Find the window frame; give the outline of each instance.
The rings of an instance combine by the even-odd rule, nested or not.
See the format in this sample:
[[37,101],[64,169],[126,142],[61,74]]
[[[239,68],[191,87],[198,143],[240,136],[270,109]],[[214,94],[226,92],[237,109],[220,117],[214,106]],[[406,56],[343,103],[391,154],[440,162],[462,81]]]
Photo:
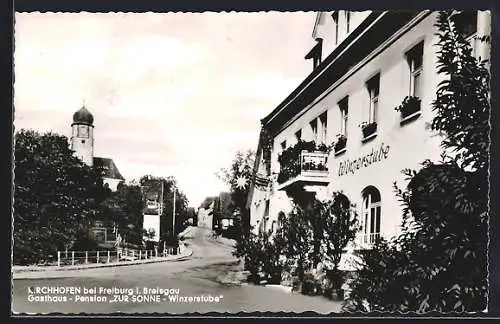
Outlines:
[[335,12],[331,14],[333,21],[334,19],[335,28],[335,32],[334,39],[335,45],[338,45],[339,39],[339,16],[338,11]]
[[[376,187],[370,186],[363,190],[362,197],[362,209],[361,213],[362,217],[362,233],[365,238],[365,243],[372,244],[374,243],[375,238],[381,234],[381,221],[382,217],[381,208],[381,195],[379,190]],[[375,192],[378,196],[378,200],[374,201]]]
[[[405,53],[406,59],[408,65],[409,73],[409,96],[421,98],[422,96],[422,81],[424,64],[423,60],[424,56],[424,41],[422,40]],[[415,86],[417,77],[420,77],[418,93],[418,96],[415,90]],[[417,66],[417,62],[420,64]]]
[[313,137],[313,141],[317,143],[318,139],[318,119],[316,118],[314,118],[309,124],[311,128]]
[[302,129],[299,130],[295,132],[295,137],[297,141],[297,142],[301,141],[302,137]]
[[329,111],[324,111],[318,118],[319,124],[321,124],[321,133],[320,138],[319,138],[317,143],[320,144],[326,144],[327,140],[327,130],[328,124],[327,119],[328,121],[328,116],[327,112]]
[[345,136],[347,139],[348,131],[348,120],[349,100],[349,96],[346,96],[337,103],[338,106],[340,111],[340,129],[339,134]]
[[286,150],[287,145],[287,141],[285,140],[280,143],[281,152],[284,152],[282,151]]
[[378,121],[379,100],[380,96],[380,73],[378,73],[375,75],[366,82],[366,86],[368,93],[369,98],[368,117],[368,121],[367,119],[368,124],[377,123]]
[[351,15],[350,11],[345,11],[346,27],[346,34],[349,34],[350,32],[350,23]]

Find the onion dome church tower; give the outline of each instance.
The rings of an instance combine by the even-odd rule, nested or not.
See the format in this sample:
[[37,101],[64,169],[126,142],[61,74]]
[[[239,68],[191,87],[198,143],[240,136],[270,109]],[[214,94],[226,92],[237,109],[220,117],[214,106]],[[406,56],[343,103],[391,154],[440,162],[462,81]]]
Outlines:
[[80,158],[83,162],[89,166],[93,167],[94,157],[94,134],[93,130],[94,128],[93,123],[94,119],[92,114],[83,106],[82,108],[73,114],[73,122],[71,125],[72,129],[71,144],[71,149],[75,151],[75,155]]

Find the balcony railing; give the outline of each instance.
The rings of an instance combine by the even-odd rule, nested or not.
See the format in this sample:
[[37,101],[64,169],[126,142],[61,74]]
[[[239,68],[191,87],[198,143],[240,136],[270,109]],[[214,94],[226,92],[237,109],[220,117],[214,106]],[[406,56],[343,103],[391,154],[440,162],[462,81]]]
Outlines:
[[370,249],[381,236],[380,233],[358,233],[356,237],[356,244],[359,248],[364,249]]
[[300,182],[304,184],[319,185],[325,185],[329,182],[328,159],[328,153],[319,151],[312,152],[302,151],[299,156],[298,161],[292,161],[292,164],[286,167],[280,172],[280,176],[278,180],[279,184],[278,189],[283,189],[294,183]]

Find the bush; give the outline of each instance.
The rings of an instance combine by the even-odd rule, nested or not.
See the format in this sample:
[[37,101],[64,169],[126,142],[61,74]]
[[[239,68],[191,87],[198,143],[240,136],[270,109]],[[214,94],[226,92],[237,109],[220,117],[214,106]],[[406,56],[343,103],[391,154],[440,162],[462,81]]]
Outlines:
[[[487,281],[488,178],[489,88],[489,74],[485,66],[472,56],[470,45],[454,24],[452,15],[447,12],[441,12],[438,19],[439,36],[438,71],[446,77],[439,85],[433,107],[436,115],[432,123],[432,129],[440,132],[443,137],[443,161],[437,164],[426,161],[420,171],[404,170],[409,182],[405,192],[396,187],[397,194],[403,205],[403,233],[391,242],[381,241],[372,250],[363,252],[364,264],[353,284],[353,291],[346,304],[346,309],[356,311],[402,311],[427,312],[431,311],[446,312],[478,312],[486,309],[488,288]],[[453,153],[453,157],[445,157]]]

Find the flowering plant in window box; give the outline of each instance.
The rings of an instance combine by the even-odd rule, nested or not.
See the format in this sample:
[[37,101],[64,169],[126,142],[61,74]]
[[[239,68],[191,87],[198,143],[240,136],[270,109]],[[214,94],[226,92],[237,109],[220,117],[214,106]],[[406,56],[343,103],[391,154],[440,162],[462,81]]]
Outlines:
[[377,124],[376,122],[366,123],[368,122],[363,122],[361,125],[362,130],[363,134],[363,137],[366,138],[371,135],[375,133],[377,129]]
[[323,163],[317,163],[317,161],[305,161],[301,164],[301,152],[319,152],[328,153],[331,148],[324,144],[317,144],[313,141],[305,141],[301,140],[296,144],[288,148],[281,153],[278,158],[278,161],[280,165],[280,171],[277,179],[278,183],[283,183],[292,178],[297,176],[301,173],[302,169],[322,171],[327,170],[327,165]]
[[413,96],[406,96],[403,101],[402,104],[395,108],[395,110],[400,112],[403,119],[415,113],[420,110],[421,103],[421,99],[417,97]]
[[336,153],[344,149],[346,146],[347,139],[345,135],[339,134],[337,136],[337,140],[334,146],[334,150]]

